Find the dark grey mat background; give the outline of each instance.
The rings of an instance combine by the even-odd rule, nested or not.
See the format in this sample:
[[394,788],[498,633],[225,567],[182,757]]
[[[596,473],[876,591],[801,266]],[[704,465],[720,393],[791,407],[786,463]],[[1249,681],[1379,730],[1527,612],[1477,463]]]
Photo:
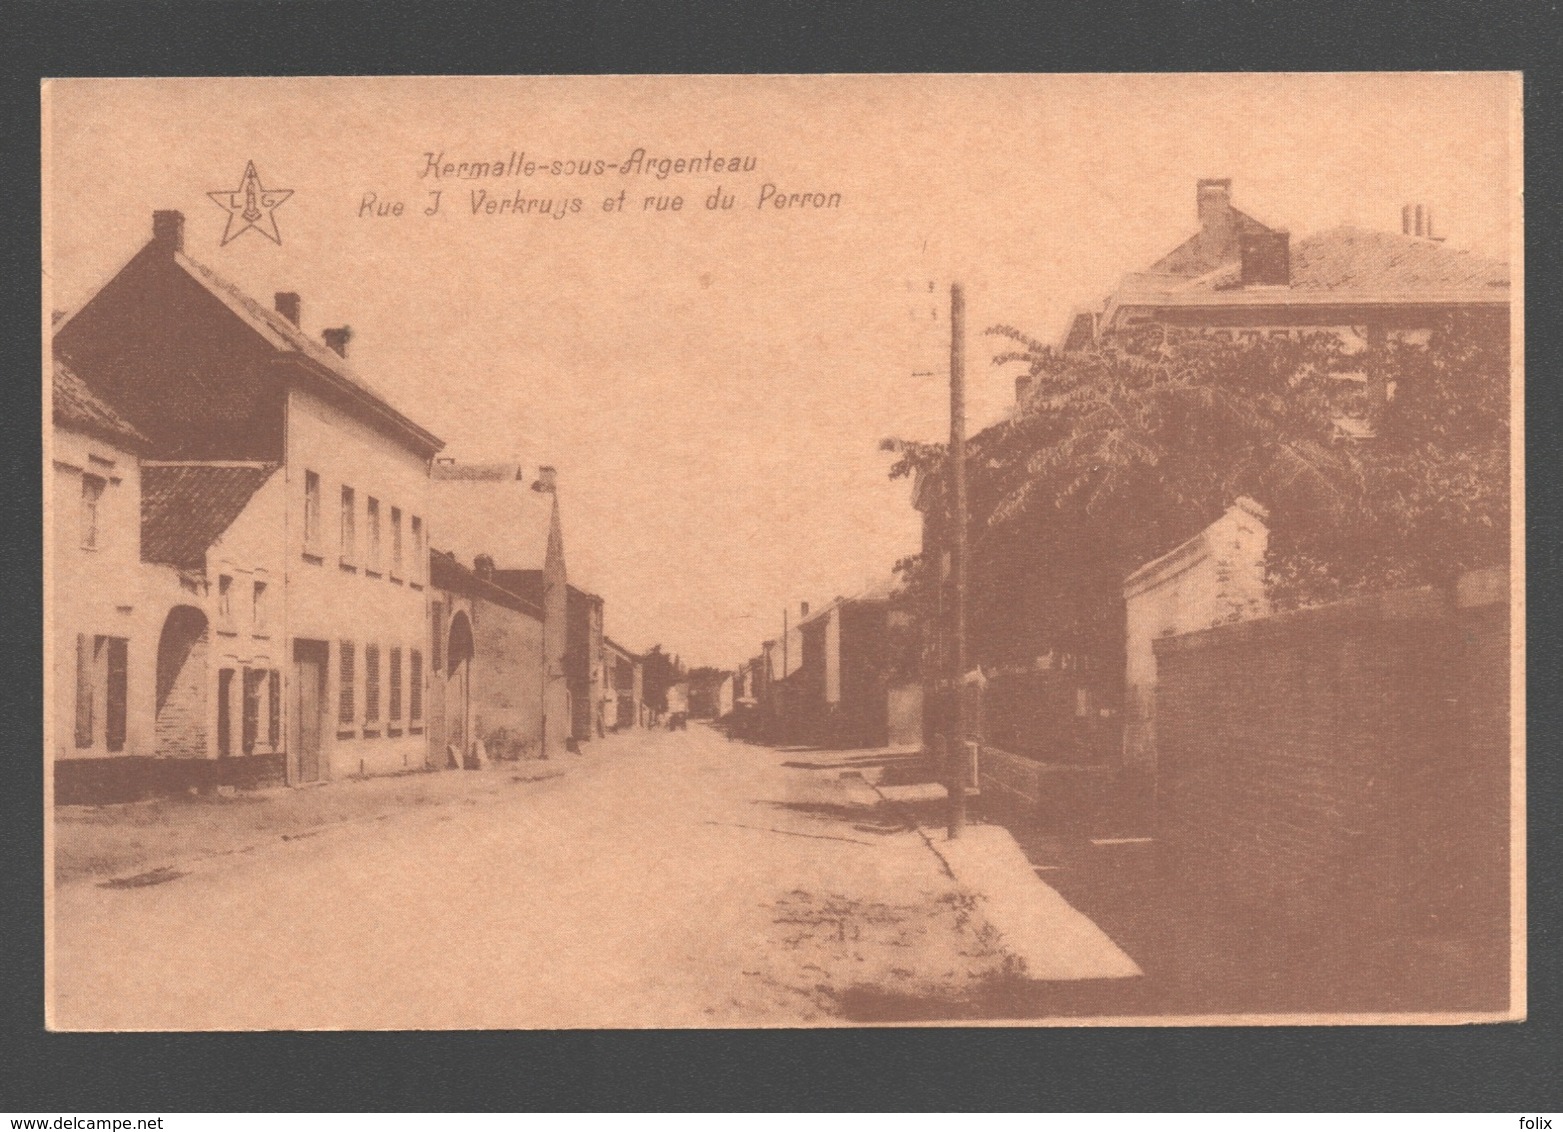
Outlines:
[[[1557,641],[1560,361],[1558,342],[1560,24],[1555,3],[1265,3],[1201,0],[1182,3],[619,3],[496,4],[162,2],[0,5],[0,200],[3,204],[0,291],[4,295],[0,523],[6,598],[0,800],[0,978],[4,978],[0,1111],[47,1113],[290,1110],[732,1109],[737,1110],[1406,1110],[1558,1112],[1563,1062],[1558,990],[1559,671]],[[100,75],[890,71],[1361,70],[1375,69],[1525,69],[1527,86],[1531,1022],[1522,1025],[1433,1029],[843,1031],[736,1033],[49,1035],[42,1030],[40,429],[38,85],[41,76]]]

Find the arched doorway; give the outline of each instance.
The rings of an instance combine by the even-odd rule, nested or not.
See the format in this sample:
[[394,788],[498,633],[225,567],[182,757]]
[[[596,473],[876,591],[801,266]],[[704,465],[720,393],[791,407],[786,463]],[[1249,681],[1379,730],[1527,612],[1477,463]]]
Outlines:
[[180,605],[171,609],[165,620],[159,639],[156,664],[156,692],[155,735],[157,753],[166,756],[204,758],[209,754],[207,717],[208,699],[208,622],[205,614],[194,606]]
[[446,654],[447,658],[447,682],[445,698],[447,725],[447,742],[458,754],[459,764],[464,765],[469,752],[470,742],[470,716],[471,666],[475,650],[470,621],[464,611],[457,611],[451,618]]

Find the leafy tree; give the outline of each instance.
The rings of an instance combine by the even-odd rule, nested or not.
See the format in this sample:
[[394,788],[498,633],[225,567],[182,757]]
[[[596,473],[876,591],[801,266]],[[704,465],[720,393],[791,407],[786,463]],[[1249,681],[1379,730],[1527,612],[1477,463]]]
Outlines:
[[[1357,380],[1365,360],[1327,332],[1234,340],[1222,335],[1149,326],[1110,338],[1088,350],[1063,354],[1007,326],[988,331],[1014,345],[994,362],[1026,365],[1031,389],[1012,418],[978,434],[968,443],[970,626],[974,660],[984,664],[1027,663],[1040,647],[1098,656],[1121,641],[1121,581],[1129,572],[1193,535],[1241,494],[1256,498],[1272,512],[1272,587],[1282,604],[1320,600],[1350,589],[1434,580],[1445,571],[1502,558],[1494,536],[1507,533],[1507,326],[1462,320],[1437,328],[1426,345],[1392,343],[1372,360],[1366,383]],[[898,456],[891,477],[916,476],[935,546],[949,525],[941,445],[885,442]],[[937,601],[939,565],[913,560],[903,565],[910,590]],[[1340,441],[1340,417],[1371,408],[1377,437],[1359,445]],[[1374,410],[1360,389],[1392,389],[1388,403]]]

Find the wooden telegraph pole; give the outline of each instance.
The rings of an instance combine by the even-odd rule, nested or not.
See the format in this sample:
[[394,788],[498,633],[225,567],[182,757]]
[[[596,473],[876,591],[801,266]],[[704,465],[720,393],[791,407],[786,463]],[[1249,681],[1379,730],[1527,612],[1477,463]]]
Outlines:
[[967,504],[965,464],[964,294],[958,282],[951,284],[950,427],[949,455],[953,488],[953,510],[952,571],[954,588],[951,690],[954,696],[949,718],[948,755],[948,839],[959,839],[966,824],[966,726],[963,684],[967,666],[966,646],[967,550]]

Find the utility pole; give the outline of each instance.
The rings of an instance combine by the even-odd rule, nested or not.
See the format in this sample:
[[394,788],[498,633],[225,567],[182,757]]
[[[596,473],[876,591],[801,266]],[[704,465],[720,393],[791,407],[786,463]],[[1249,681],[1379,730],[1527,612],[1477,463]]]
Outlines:
[[950,427],[949,459],[953,489],[953,513],[952,568],[954,591],[951,689],[953,696],[949,718],[947,790],[949,803],[947,837],[952,840],[960,838],[966,823],[965,696],[962,682],[966,674],[967,508],[965,456],[964,297],[961,285],[955,281],[951,286]]

